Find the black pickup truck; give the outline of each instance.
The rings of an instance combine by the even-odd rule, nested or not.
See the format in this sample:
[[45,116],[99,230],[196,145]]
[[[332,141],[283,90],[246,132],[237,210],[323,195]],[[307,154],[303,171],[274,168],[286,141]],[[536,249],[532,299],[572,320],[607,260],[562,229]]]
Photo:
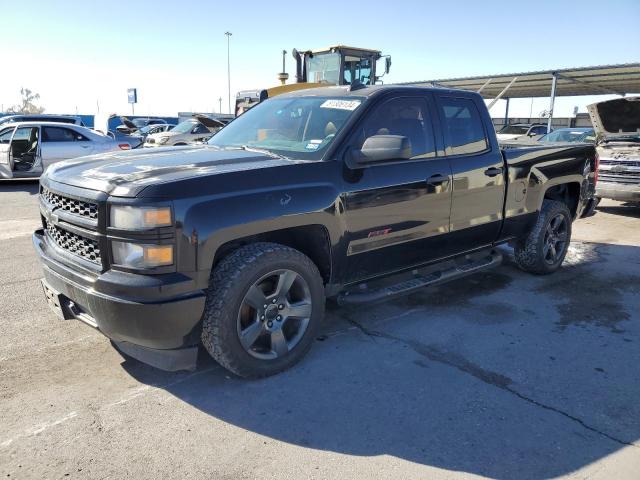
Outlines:
[[326,297],[350,304],[381,300],[497,265],[501,259],[497,244],[512,243],[517,263],[525,270],[542,275],[557,270],[563,261],[570,241],[572,221],[591,213],[597,164],[593,145],[500,149],[484,100],[477,94],[465,91],[393,86],[318,88],[279,96],[262,103],[235,119],[204,145],[115,153],[72,160],[52,166],[41,179],[40,200],[42,227],[33,234],[33,242],[44,269],[43,287],[50,305],[64,319],[78,319],[99,329],[125,354],[164,370],[193,369],[201,345],[222,365],[239,376],[256,377],[274,374],[296,363],[309,350],[323,317]]

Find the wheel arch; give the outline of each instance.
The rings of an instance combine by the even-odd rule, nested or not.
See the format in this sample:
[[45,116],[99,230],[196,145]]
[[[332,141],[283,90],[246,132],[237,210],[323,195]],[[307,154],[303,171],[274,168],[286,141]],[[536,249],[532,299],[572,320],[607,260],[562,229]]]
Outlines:
[[237,238],[227,241],[218,247],[213,258],[212,268],[219,264],[221,260],[239,248],[252,243],[267,242],[281,244],[296,249],[311,259],[318,269],[325,284],[330,283],[332,275],[332,250],[329,232],[325,226],[320,224],[309,224],[262,232]]
[[580,181],[569,181],[560,183],[549,186],[545,189],[541,200],[544,201],[546,199],[559,201],[565,203],[569,209],[571,216],[575,219],[577,215],[580,202],[582,185]]

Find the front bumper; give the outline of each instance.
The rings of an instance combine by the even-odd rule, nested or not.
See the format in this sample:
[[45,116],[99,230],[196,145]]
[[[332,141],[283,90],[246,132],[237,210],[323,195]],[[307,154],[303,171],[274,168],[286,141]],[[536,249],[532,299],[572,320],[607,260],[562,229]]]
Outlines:
[[630,184],[607,182],[600,180],[597,185],[596,192],[596,196],[623,202],[640,202],[640,183]]
[[72,269],[58,260],[55,249],[46,242],[43,230],[38,230],[32,236],[33,244],[42,264],[46,283],[60,294],[66,318],[75,318],[93,326],[114,342],[122,352],[143,362],[165,370],[194,369],[200,336],[200,322],[205,302],[204,292],[193,288],[193,280],[179,274],[147,275],[110,271],[94,276]]

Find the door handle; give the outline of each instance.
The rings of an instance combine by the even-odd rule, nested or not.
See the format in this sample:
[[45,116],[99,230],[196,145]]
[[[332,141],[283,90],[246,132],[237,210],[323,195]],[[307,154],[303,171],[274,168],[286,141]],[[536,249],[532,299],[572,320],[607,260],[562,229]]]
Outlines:
[[445,175],[440,174],[436,174],[434,175],[433,175],[427,179],[427,184],[436,186],[448,181],[449,177]]
[[492,167],[485,170],[484,174],[490,177],[494,177],[500,174],[501,174],[503,169],[500,167]]

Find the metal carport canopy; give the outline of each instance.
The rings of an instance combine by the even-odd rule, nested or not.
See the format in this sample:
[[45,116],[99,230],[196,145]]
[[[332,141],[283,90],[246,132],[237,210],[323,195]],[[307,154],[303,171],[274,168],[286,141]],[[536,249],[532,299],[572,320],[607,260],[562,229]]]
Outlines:
[[640,93],[640,63],[622,64],[550,70],[520,73],[501,74],[471,77],[405,82],[401,84],[427,86],[438,86],[477,91],[485,98],[507,97],[512,98],[550,97],[554,76],[557,80],[555,96],[575,96],[588,95]]

